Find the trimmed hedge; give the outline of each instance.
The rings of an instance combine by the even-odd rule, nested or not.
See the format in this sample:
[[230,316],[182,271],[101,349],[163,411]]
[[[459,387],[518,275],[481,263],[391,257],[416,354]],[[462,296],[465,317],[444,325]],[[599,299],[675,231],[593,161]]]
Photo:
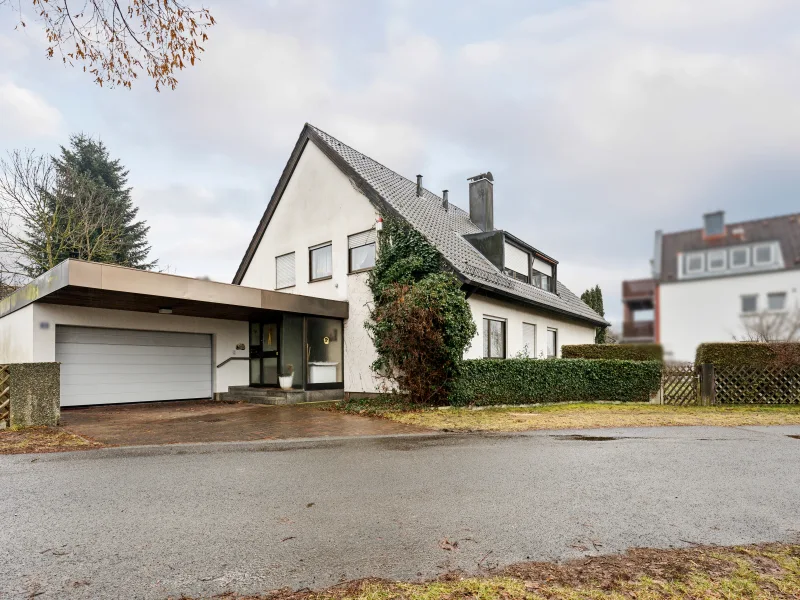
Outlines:
[[608,359],[642,361],[663,361],[663,348],[660,344],[650,343],[642,344],[592,344],[566,345],[562,346],[562,357],[572,359]]
[[584,402],[601,401],[646,402],[660,386],[662,364],[657,361],[563,359],[538,360],[527,358],[501,360],[491,359],[468,360],[463,362],[461,374],[454,385],[450,400],[453,405],[482,405],[544,403],[578,401]]
[[776,342],[772,343],[754,342],[727,342],[725,343],[705,343],[698,346],[695,359],[696,364],[712,363],[721,366],[736,366],[741,365],[757,367],[762,366],[800,366],[800,342]]

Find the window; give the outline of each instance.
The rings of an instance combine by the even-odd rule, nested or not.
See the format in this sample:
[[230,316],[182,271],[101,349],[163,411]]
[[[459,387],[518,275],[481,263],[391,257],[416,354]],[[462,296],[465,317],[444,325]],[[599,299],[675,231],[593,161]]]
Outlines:
[[724,213],[720,212],[715,213],[711,213],[704,215],[705,225],[705,230],[704,232],[706,236],[719,236],[724,235],[725,231],[724,220]]
[[505,272],[512,277],[521,281],[528,283],[530,279],[530,255],[526,252],[514,245],[504,242],[504,258]]
[[737,248],[731,249],[730,256],[730,264],[731,268],[740,268],[747,267],[749,264],[750,253],[747,247]]
[[375,266],[377,233],[375,229],[369,229],[371,230],[348,236],[349,268],[349,273],[354,273],[371,269]]
[[746,295],[741,297],[742,313],[752,313],[757,311],[757,295]]
[[700,253],[694,253],[686,256],[685,261],[685,272],[688,274],[698,273],[704,271],[704,255]]
[[528,275],[524,275],[520,273],[509,268],[505,268],[505,273],[513,278],[526,283],[529,283],[530,279]]
[[281,289],[291,287],[295,285],[295,253],[293,252],[280,256],[276,257],[276,289]]
[[483,332],[484,358],[506,358],[506,322],[498,319],[484,317],[483,322]]
[[772,251],[773,249],[771,245],[762,245],[758,246],[755,246],[753,250],[753,261],[754,265],[763,265],[771,263],[773,259],[772,256]]
[[315,281],[332,277],[332,247],[330,241],[326,244],[314,247],[310,249],[309,259],[310,265],[310,281]]
[[726,266],[726,254],[725,250],[716,250],[714,251],[709,251],[707,256],[708,262],[708,271],[718,271],[725,270]]
[[552,264],[535,257],[534,258],[532,273],[532,284],[535,286],[548,291],[553,292],[553,281],[554,268]]
[[522,355],[532,358],[537,358],[536,343],[536,324],[522,323],[523,344]]
[[547,358],[553,358],[557,357],[558,347],[558,334],[557,329],[547,328]]
[[781,311],[785,309],[786,304],[786,300],[787,294],[784,292],[780,292],[778,293],[771,293],[767,294],[767,306],[770,311]]
[[551,280],[550,276],[544,274],[538,271],[534,270],[533,273],[533,285],[547,291],[551,291]]

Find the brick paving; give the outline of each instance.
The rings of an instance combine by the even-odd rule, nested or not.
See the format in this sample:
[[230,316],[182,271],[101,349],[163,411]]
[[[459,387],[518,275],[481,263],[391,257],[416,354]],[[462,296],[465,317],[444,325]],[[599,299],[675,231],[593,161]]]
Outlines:
[[198,400],[101,406],[61,409],[61,425],[67,430],[111,446],[237,441],[303,438],[333,436],[358,436],[422,432],[428,430],[377,418],[353,415],[324,410],[320,404],[271,406]]

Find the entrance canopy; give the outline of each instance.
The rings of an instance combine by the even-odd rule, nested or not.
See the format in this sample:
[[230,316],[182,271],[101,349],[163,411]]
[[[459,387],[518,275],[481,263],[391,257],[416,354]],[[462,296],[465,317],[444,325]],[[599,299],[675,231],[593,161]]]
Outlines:
[[164,313],[186,316],[246,321],[256,321],[275,312],[345,319],[349,316],[347,302],[258,289],[112,265],[68,259],[0,301],[0,319],[34,302],[152,313]]

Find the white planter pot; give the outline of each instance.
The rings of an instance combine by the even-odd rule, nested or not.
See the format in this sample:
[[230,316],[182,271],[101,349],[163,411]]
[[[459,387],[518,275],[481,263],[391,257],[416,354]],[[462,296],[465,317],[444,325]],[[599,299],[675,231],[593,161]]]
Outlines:
[[289,374],[291,375],[279,376],[279,383],[280,387],[284,390],[288,390],[292,389],[293,381],[293,374]]

